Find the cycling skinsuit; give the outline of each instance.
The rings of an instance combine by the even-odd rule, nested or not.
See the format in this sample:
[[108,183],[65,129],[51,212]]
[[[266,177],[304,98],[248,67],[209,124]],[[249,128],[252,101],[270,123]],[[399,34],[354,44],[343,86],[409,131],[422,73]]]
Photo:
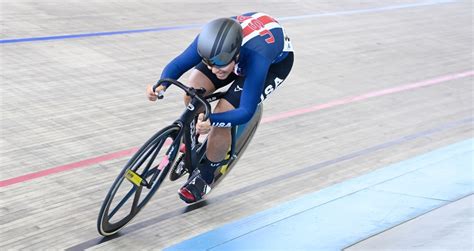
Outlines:
[[[169,78],[176,79],[193,67],[205,74],[215,86],[216,90],[233,82],[224,98],[232,104],[236,109],[221,113],[214,113],[210,115],[211,125],[221,127],[228,127],[245,123],[250,120],[254,113],[258,104],[262,101],[279,86],[288,75],[293,65],[293,49],[290,40],[286,35],[281,25],[272,17],[263,13],[254,12],[244,14],[233,18],[241,24],[243,31],[243,39],[238,61],[233,72],[224,80],[219,80],[202,61],[197,51],[197,36],[186,50],[168,64],[163,71],[161,78]],[[167,87],[167,83],[163,84]]]

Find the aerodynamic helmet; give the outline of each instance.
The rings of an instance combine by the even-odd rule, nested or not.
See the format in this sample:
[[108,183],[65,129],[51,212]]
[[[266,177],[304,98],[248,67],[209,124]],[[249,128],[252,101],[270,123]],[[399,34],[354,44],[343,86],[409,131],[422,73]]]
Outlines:
[[198,53],[202,58],[204,63],[210,66],[215,66],[220,67],[228,65],[239,54],[242,41],[243,38],[241,25],[236,21],[230,18],[220,18],[211,21],[204,26],[198,37],[197,45]]

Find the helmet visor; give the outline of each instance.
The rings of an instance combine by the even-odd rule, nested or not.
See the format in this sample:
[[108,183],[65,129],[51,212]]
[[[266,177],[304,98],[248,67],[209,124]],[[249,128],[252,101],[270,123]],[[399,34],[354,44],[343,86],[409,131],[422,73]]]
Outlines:
[[211,67],[214,66],[218,67],[223,67],[228,65],[234,59],[234,55],[230,53],[225,52],[221,52],[220,54],[215,56],[215,57],[209,59],[207,58],[203,58],[203,62],[207,65]]

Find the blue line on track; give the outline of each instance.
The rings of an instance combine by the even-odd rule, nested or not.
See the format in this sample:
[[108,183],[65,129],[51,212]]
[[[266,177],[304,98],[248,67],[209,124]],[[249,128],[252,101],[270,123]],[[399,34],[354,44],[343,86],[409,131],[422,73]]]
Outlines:
[[450,3],[455,2],[455,0],[436,0],[432,1],[428,1],[416,3],[399,5],[389,6],[374,8],[345,11],[343,11],[326,13],[322,13],[306,15],[284,17],[276,18],[279,20],[292,20],[296,19],[315,18],[321,17],[340,16],[358,14],[371,13],[387,11],[403,9],[435,5]]
[[115,31],[107,32],[86,33],[80,34],[59,35],[55,36],[33,37],[29,38],[5,39],[0,40],[0,44],[16,43],[20,43],[36,41],[55,40],[61,40],[77,38],[92,37],[107,36],[129,34],[137,33],[154,32],[160,32],[170,30],[182,30],[195,28],[201,26],[201,24],[189,24],[191,25],[186,25],[163,27],[132,30]]
[[[161,32],[171,30],[182,30],[193,29],[201,27],[204,24],[190,24],[186,25],[170,26],[163,27],[128,30],[89,33],[71,34],[64,35],[46,36],[22,38],[0,39],[0,44],[24,43],[37,41],[60,40],[80,38],[93,37],[107,36],[153,32]],[[276,18],[281,21],[290,20],[294,20],[312,18],[358,14],[379,12],[418,7],[442,4],[455,2],[455,0],[434,0],[428,1],[410,4],[396,5],[376,8],[372,8],[355,10],[334,12],[295,16],[282,17]]]

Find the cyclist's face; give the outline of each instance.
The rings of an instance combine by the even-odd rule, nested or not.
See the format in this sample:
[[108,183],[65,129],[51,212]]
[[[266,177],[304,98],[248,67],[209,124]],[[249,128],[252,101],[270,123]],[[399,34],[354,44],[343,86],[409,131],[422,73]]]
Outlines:
[[212,66],[207,66],[212,72],[214,74],[218,77],[217,78],[222,80],[225,79],[233,72],[235,64],[235,61],[231,61],[228,65],[220,67]]

